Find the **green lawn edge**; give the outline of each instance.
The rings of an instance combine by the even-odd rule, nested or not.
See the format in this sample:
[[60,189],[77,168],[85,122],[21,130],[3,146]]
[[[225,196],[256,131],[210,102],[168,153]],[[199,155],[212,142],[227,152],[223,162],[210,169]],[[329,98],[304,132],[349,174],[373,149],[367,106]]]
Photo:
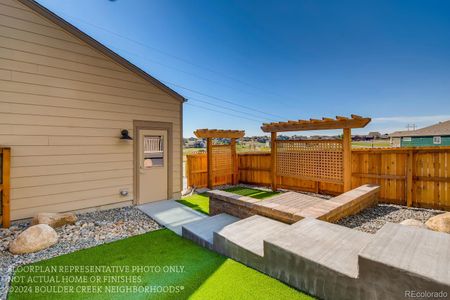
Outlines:
[[[31,264],[16,271],[12,281],[8,299],[88,299],[265,299],[314,299],[268,276],[209,250],[203,248],[185,239],[166,229],[159,230],[68,254]],[[60,279],[70,276],[136,276],[140,278],[140,283],[116,283],[117,287],[133,286],[141,289],[146,286],[159,287],[183,287],[174,292],[157,292],[156,287],[153,293],[134,292],[130,293],[84,293],[80,292],[67,294],[47,292],[23,293],[17,292],[21,289],[55,286],[93,286],[104,290],[110,283],[91,281],[87,283],[31,283],[27,281],[43,276]],[[136,268],[126,272],[114,271],[107,273],[84,273],[59,269],[71,266],[110,266]],[[138,268],[153,266],[178,268],[179,272],[140,272]],[[31,273],[29,267],[37,268],[57,268],[57,272],[47,272],[42,269]],[[23,278],[23,282],[16,280]]]

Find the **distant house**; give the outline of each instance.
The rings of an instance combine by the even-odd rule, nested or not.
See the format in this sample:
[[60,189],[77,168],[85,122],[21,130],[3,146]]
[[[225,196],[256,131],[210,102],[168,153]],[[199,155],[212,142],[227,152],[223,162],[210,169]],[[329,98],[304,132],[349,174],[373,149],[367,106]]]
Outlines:
[[368,136],[373,139],[377,139],[381,138],[381,133],[379,132],[369,132]]
[[391,134],[390,135],[391,146],[396,147],[407,147],[430,146],[450,146],[450,120],[443,122],[416,130],[408,131],[398,131]]

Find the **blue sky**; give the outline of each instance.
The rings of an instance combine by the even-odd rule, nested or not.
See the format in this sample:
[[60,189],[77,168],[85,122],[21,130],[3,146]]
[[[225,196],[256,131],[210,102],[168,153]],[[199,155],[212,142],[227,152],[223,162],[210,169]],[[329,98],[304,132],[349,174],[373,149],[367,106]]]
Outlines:
[[374,130],[385,132],[406,129],[407,124],[415,124],[419,127],[450,119],[450,1],[431,0],[425,1],[406,0],[402,1],[249,1],[115,0],[38,0],[42,4],[188,98],[184,115],[184,136],[189,137],[196,128],[246,129],[248,135],[260,135],[262,122],[356,114],[373,118],[372,124],[354,133],[364,133]]

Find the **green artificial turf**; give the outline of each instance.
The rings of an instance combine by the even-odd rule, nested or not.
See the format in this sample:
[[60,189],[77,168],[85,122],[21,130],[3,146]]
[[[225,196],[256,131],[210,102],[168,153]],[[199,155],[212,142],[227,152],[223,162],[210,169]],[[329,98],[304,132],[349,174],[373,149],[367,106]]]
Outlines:
[[185,197],[180,200],[176,201],[187,206],[195,210],[205,214],[209,214],[209,197],[204,193],[200,194],[194,194],[190,196]]
[[[198,246],[192,242],[178,236],[167,229],[164,229],[79,251],[36,263],[17,269],[12,281],[8,299],[167,299],[312,299],[311,297],[295,290],[276,280],[232,260]],[[102,269],[90,270],[74,269],[79,267],[89,268],[96,267]],[[89,287],[98,289],[96,291],[86,291]],[[66,282],[77,278],[79,282]],[[57,290],[65,287],[67,291],[63,292]],[[110,291],[118,288],[122,291]],[[119,280],[123,282],[112,282]]]
[[[204,193],[200,194],[196,194],[182,198],[181,200],[176,201],[187,206],[195,210],[205,214],[209,214],[209,197]],[[279,192],[264,191],[262,190],[237,186],[238,187],[232,187],[223,190],[228,192],[233,193],[244,196],[246,196],[258,199],[262,199],[270,197],[279,193]]]
[[263,199],[274,196],[275,195],[280,193],[278,192],[266,191],[258,189],[235,186],[237,187],[233,187],[225,189],[223,190],[232,193],[234,193],[239,195],[251,197],[257,199]]

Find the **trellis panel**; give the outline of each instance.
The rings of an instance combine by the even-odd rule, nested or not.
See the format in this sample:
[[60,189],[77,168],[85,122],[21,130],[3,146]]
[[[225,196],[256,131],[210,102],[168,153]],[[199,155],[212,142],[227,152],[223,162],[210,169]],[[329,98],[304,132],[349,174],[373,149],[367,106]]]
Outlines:
[[284,176],[326,182],[339,183],[343,183],[343,148],[341,140],[312,141],[310,140],[294,140],[284,141],[278,140],[276,148],[276,170],[277,176]]
[[231,145],[212,145],[212,166],[213,176],[225,176],[232,175],[234,171],[233,166],[233,162],[232,149]]

